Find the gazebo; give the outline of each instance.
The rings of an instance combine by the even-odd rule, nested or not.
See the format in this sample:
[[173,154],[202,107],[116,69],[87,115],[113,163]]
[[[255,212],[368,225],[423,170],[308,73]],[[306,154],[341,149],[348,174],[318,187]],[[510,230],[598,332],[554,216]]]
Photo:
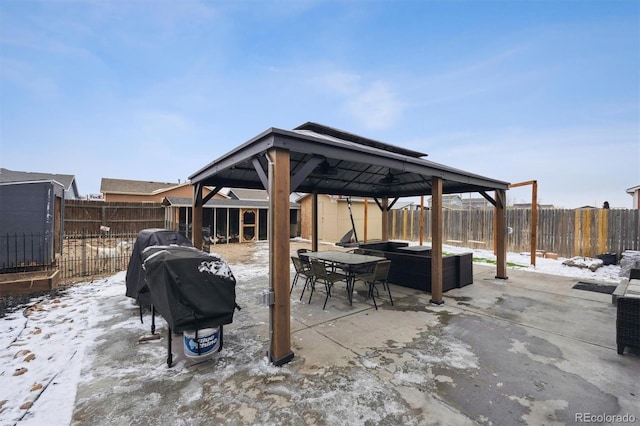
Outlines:
[[[192,241],[195,247],[202,247],[202,213],[204,204],[224,187],[267,189],[269,196],[268,222],[270,261],[269,271],[271,338],[269,353],[270,361],[275,365],[285,364],[293,358],[290,336],[290,295],[289,194],[294,191],[313,194],[313,219],[312,248],[317,251],[317,194],[370,197],[375,200],[382,213],[382,240],[388,240],[388,211],[399,198],[432,195],[432,286],[431,303],[442,304],[442,194],[478,192],[495,207],[495,244],[497,256],[496,278],[506,279],[506,192],[510,183],[481,176],[426,160],[427,154],[391,145],[312,122],[308,122],[292,130],[270,128],[212,162],[189,177],[194,189]],[[215,188],[205,198],[202,194],[204,185]]]

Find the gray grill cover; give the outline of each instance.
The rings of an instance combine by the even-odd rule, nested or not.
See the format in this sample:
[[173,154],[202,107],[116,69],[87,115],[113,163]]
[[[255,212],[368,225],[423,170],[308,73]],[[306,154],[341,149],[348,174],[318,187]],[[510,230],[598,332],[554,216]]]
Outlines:
[[235,289],[236,281],[227,263],[216,255],[207,253],[195,248],[175,246],[151,246],[143,251],[143,266],[153,305],[175,332],[194,330],[218,326],[231,323],[236,306],[235,297]]
[[143,250],[151,246],[162,246],[175,245],[192,247],[192,245],[189,239],[179,232],[166,229],[156,228],[142,230],[139,232],[131,254],[127,270],[126,279],[126,296],[136,299],[143,306],[150,306],[148,290],[145,280],[145,275],[142,266],[143,261],[142,254]]

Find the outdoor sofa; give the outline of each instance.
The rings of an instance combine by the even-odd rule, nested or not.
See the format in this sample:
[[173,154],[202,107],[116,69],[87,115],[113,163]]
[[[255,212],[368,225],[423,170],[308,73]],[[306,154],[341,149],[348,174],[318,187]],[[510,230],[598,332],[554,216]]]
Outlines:
[[617,309],[616,330],[616,336],[617,350],[618,354],[623,354],[625,347],[631,347],[636,349],[640,349],[640,269],[631,269],[630,277],[628,283],[626,283],[621,295],[616,298]]
[[[375,242],[361,243],[360,248],[366,250],[374,250],[382,253],[391,262],[391,266],[388,277],[389,282],[402,286],[416,289],[431,293],[431,250],[417,251],[408,251],[401,248],[408,247],[408,243],[391,241],[379,241]],[[472,253],[464,253],[455,255],[443,256],[443,291],[445,292],[454,288],[459,288],[473,283],[472,260]]]

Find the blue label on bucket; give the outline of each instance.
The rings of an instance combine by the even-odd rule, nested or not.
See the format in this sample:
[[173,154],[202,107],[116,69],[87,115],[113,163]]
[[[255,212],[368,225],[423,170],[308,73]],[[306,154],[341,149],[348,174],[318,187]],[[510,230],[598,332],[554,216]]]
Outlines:
[[[195,339],[195,332],[191,331],[185,331],[183,334],[184,352],[187,357],[200,357],[209,355],[218,349],[219,345],[219,328],[210,328],[208,329],[198,330],[198,340]],[[198,353],[198,342],[200,346],[200,350]]]

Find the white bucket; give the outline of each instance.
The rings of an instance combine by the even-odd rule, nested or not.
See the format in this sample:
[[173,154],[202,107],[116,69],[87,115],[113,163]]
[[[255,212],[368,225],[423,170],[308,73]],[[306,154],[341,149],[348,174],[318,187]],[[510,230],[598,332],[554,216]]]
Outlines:
[[[198,330],[198,338],[196,342],[196,331],[184,331],[183,336],[183,343],[185,356],[198,359],[210,356],[217,351],[220,345],[220,327],[210,328]],[[200,353],[198,353],[198,342],[200,345]]]

